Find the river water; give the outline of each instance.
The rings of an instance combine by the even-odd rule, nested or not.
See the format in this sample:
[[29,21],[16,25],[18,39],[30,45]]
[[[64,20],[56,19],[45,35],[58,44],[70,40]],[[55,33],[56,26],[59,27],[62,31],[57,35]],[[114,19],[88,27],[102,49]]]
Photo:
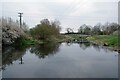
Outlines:
[[58,44],[45,44],[37,46],[32,46],[27,48],[17,49],[12,48],[6,49],[3,52],[3,74],[3,78],[118,78],[118,52],[113,51],[101,46],[95,45],[88,43],[60,43]]

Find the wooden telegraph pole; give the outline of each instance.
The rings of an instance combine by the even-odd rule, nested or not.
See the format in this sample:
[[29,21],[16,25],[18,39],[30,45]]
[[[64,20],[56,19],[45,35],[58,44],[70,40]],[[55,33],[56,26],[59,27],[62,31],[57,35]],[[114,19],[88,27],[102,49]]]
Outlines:
[[20,15],[18,15],[20,18],[20,28],[22,28],[22,14],[24,13],[17,13]]

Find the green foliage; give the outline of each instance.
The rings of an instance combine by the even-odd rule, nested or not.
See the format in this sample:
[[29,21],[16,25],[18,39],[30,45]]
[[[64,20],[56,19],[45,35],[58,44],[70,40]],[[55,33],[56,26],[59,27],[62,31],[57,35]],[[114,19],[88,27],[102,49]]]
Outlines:
[[84,33],[88,35],[91,34],[91,28],[86,26],[84,30]]
[[78,33],[84,34],[88,34],[86,35],[91,34],[91,26],[85,24],[79,27],[81,28],[78,29]]
[[34,28],[31,29],[30,32],[33,37],[38,40],[49,41],[50,41],[55,38],[58,38],[60,35],[60,28],[61,30],[59,21],[50,22],[48,19],[43,19],[40,24],[39,24]]
[[13,45],[16,46],[28,46],[38,44],[42,43],[41,42],[33,39],[31,38],[21,37],[17,39]]

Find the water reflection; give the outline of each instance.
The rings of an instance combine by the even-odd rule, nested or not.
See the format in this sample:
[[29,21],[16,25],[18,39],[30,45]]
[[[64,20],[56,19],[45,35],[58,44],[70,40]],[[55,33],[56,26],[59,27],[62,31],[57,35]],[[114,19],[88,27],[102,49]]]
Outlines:
[[65,45],[68,46],[72,46],[72,44],[78,44],[80,48],[84,50],[90,47],[91,45],[91,43],[90,42],[82,43],[78,43],[66,42]]
[[43,44],[36,46],[32,47],[30,51],[30,52],[35,54],[40,58],[45,58],[47,56],[56,54],[59,50],[59,48],[60,44],[57,44],[53,43],[55,44],[52,43],[50,44]]
[[107,47],[101,45],[95,44],[89,43],[91,42],[83,43],[74,43],[66,42],[65,45],[68,46],[72,46],[72,44],[78,44],[81,49],[86,50],[88,48],[93,47],[96,51],[101,52],[99,51],[104,50],[104,52],[109,53],[109,52],[113,52],[115,51]]
[[70,46],[74,43],[67,42],[66,41],[66,46]]
[[93,48],[100,52],[101,47],[97,44],[92,44]]
[[84,50],[90,47],[92,45],[89,43],[79,43],[79,47]]
[[[44,44],[36,46],[32,46],[27,48],[19,49],[13,48],[15,47],[10,47],[3,50],[3,77],[6,78],[48,78],[90,78],[107,78],[105,77],[112,78],[116,78],[118,73],[117,74],[118,68],[118,62],[117,53],[113,52],[112,52],[108,49],[104,47],[89,43],[68,43],[56,44],[50,43],[52,44]],[[109,54],[105,54],[107,53],[103,50],[109,51]],[[52,56],[52,57],[47,58],[49,57],[47,56]],[[54,54],[56,56],[53,56]],[[98,54],[99,53],[101,54]]]
[[21,64],[22,62],[23,64],[23,60],[21,59],[24,55],[26,51],[27,48],[21,48],[9,47],[5,47],[1,50],[3,50],[2,57],[2,69],[5,70],[6,66],[12,65],[14,61],[18,60],[19,59]]
[[[52,44],[42,44],[37,46],[33,46],[29,48],[30,47],[26,48],[20,48],[16,47],[18,48],[12,47],[8,47],[1,49],[3,50],[2,59],[2,66],[3,64],[2,69],[4,70],[7,65],[8,65],[8,66],[13,64],[14,61],[19,60],[19,64],[24,64],[23,56],[26,54],[28,49],[29,49],[30,53],[35,54],[40,58],[44,58],[48,56],[52,56],[60,51],[60,45],[62,44],[58,43],[60,44],[56,44],[50,43]],[[66,46],[72,46],[72,44],[78,44],[81,49],[86,50],[88,48],[93,47],[96,51],[101,52],[99,51],[104,50],[104,52],[109,53],[109,52],[113,52],[113,51],[105,47],[94,44],[88,43],[65,43]]]
[[90,45],[94,47],[93,48],[100,52],[102,50],[104,50],[104,52],[109,53],[109,52],[113,52],[115,51],[107,47],[101,45],[101,46],[97,44],[92,44]]
[[60,44],[41,44],[43,45],[34,46],[30,48],[29,47],[27,48],[22,48],[16,47],[18,48],[12,47],[5,47],[3,48],[2,61],[2,69],[5,70],[6,66],[8,66],[12,65],[14,61],[19,60],[19,64],[24,64],[23,56],[28,52],[26,51],[30,49],[30,51],[32,54],[36,54],[39,58],[45,58],[47,56],[56,54],[59,50],[59,48]]

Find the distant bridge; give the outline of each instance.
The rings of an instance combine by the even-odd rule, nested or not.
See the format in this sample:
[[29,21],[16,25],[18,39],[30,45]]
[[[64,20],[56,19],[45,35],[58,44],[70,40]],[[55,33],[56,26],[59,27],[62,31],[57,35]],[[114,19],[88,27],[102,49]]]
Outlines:
[[92,35],[88,35],[77,33],[63,33],[60,35],[64,35],[73,36],[86,37],[88,37]]
[[65,42],[74,43],[85,43],[90,41],[87,40],[87,36],[88,37],[92,35],[88,35],[77,33],[64,33],[60,35],[62,35],[69,36],[73,38],[73,39],[68,40]]

